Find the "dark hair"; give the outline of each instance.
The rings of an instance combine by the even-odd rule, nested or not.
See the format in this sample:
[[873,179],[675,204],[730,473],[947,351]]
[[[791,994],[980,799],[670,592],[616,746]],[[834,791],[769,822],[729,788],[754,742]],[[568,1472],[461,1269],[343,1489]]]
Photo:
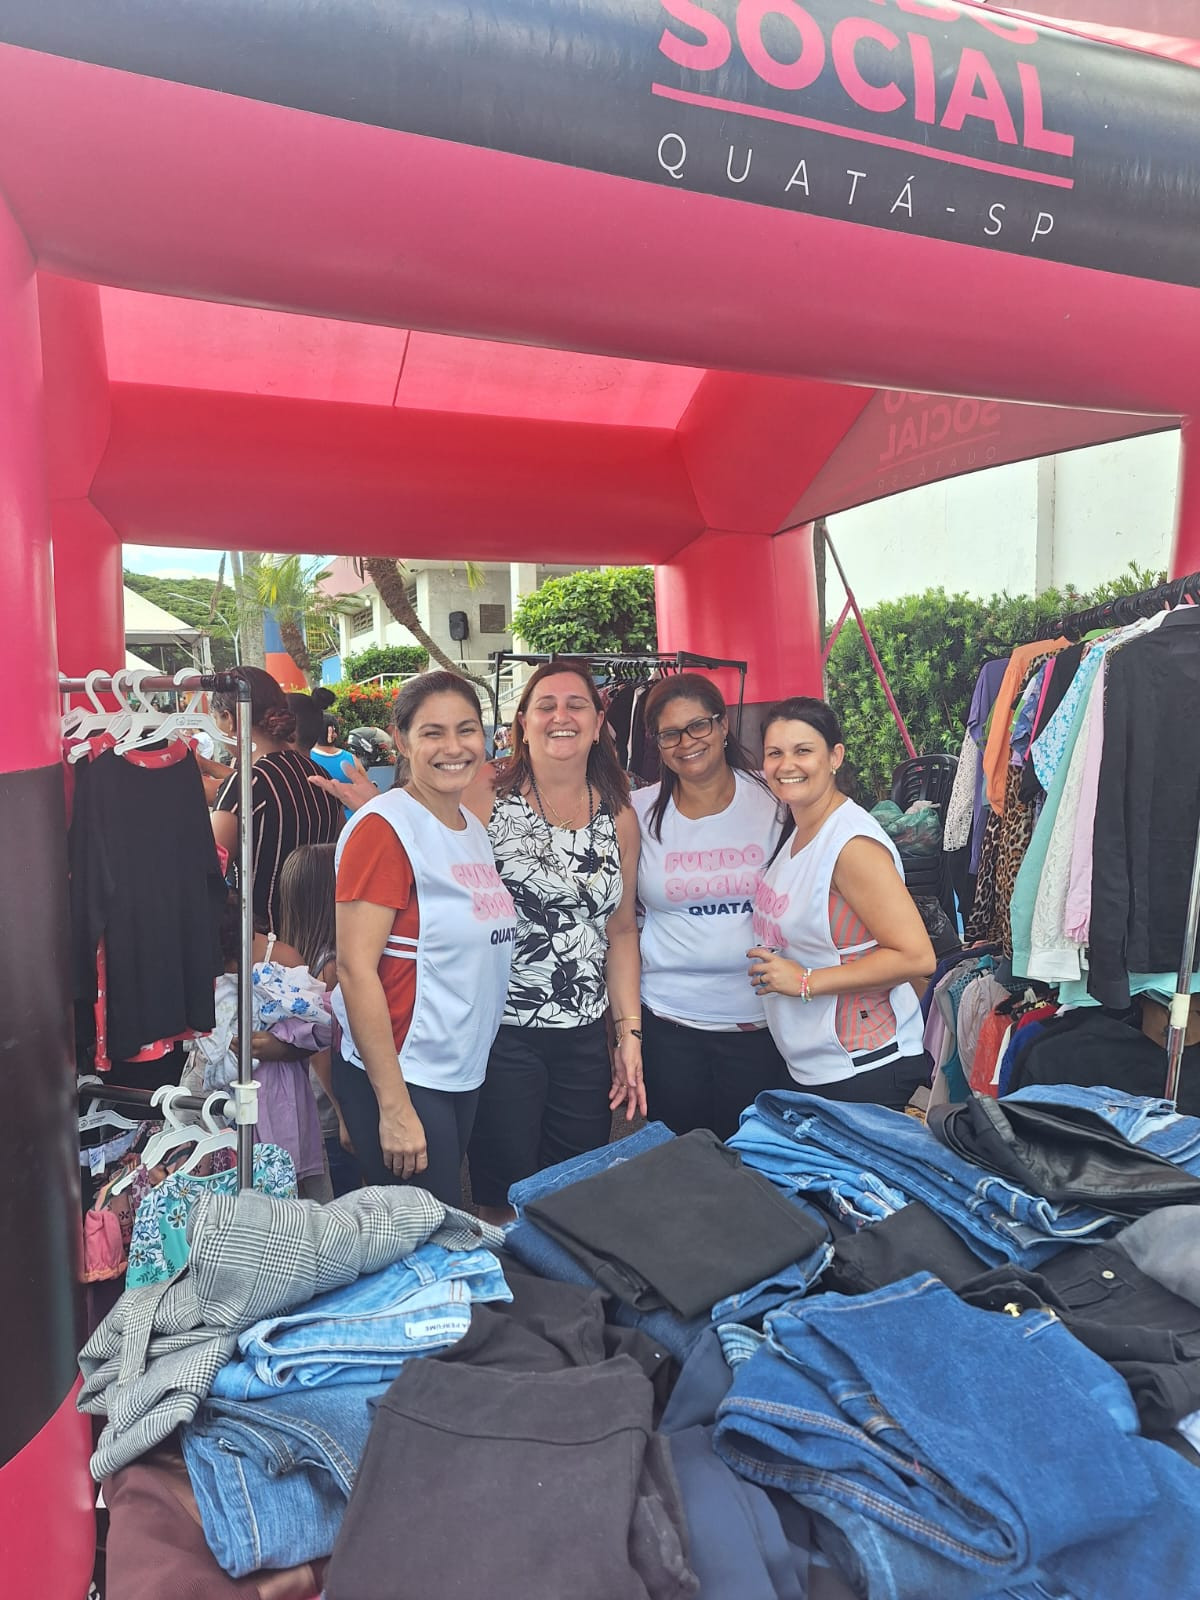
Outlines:
[[[711,716],[722,718],[727,716],[727,705],[721,692],[712,681],[697,673],[683,673],[662,680],[650,689],[644,700],[644,720],[647,731],[652,735],[658,734],[663,712],[677,700],[688,699],[699,701]],[[659,793],[649,812],[648,830],[655,839],[661,841],[661,829],[666,810],[679,785],[678,776],[663,762]],[[738,738],[731,732],[726,735],[724,750],[725,761],[732,770],[745,773],[762,785],[763,780]]]
[[766,710],[761,722],[761,729],[764,740],[768,726],[778,721],[802,721],[814,728],[830,748],[844,743],[841,727],[836,714],[828,703],[815,697],[797,696],[775,702]]
[[331,844],[297,846],[286,858],[280,876],[280,940],[298,950],[308,969],[317,975],[335,949],[335,846]]
[[423,704],[434,695],[442,693],[458,694],[473,710],[482,725],[482,712],[478,695],[470,682],[458,674],[445,670],[437,670],[423,673],[412,679],[399,691],[394,704],[393,723],[398,732],[406,734]]
[[297,719],[297,743],[300,749],[306,753],[323,738],[324,731],[324,721],[321,710],[317,707],[312,696],[308,694],[295,692],[286,694],[285,699]]
[[[511,753],[496,784],[496,794],[502,798],[519,791],[532,780],[532,767],[521,719],[540,683],[551,676],[567,673],[578,677],[584,685],[596,711],[603,715],[604,708],[589,663],[584,659],[564,657],[543,664],[537,668],[525,686],[511,725]],[[589,753],[586,772],[588,780],[596,789],[614,816],[629,805],[629,781],[620,764],[612,738],[605,736],[603,731]]]
[[314,705],[322,712],[327,712],[337,703],[337,696],[331,689],[320,687],[313,690],[311,696]]
[[[249,683],[251,690],[251,711],[252,725],[271,739],[286,742],[293,738],[296,732],[296,715],[289,707],[283,691],[277,681],[263,669],[254,666],[240,665],[234,670]],[[236,719],[238,703],[236,693],[219,690],[212,695],[212,708]]]
[[[830,749],[844,743],[840,723],[835,712],[827,702],[814,697],[796,696],[779,701],[769,706],[761,721],[761,728],[764,744],[768,727],[779,721],[801,721],[812,727],[821,737]],[[795,820],[789,806],[780,835],[770,859],[774,861],[795,829]],[[844,793],[849,792],[845,785],[847,776],[840,770],[834,784]]]

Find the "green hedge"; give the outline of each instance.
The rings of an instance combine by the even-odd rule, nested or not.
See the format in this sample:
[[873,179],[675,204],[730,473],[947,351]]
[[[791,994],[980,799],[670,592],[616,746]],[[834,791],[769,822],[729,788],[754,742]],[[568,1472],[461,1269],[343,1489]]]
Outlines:
[[[1119,578],[1084,595],[1071,588],[1034,597],[999,594],[982,601],[938,588],[879,604],[863,614],[917,752],[959,754],[975,680],[985,659],[1010,653],[1015,645],[1033,640],[1063,614],[1165,581],[1165,575],[1130,566]],[[858,630],[852,618],[840,635],[830,657],[826,677],[826,692],[842,723],[848,756],[866,800],[888,795],[893,771],[907,754]]]
[[428,653],[422,646],[377,646],[345,656],[342,664],[343,680],[348,683],[359,683],[382,674],[410,674],[424,671],[428,665]]

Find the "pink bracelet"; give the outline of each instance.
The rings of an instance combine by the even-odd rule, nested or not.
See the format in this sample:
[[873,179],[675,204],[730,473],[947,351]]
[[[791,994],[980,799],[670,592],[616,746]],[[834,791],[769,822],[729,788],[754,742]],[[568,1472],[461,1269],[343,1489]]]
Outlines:
[[811,1003],[813,996],[811,992],[810,983],[812,974],[810,968],[801,968],[801,979],[800,998],[805,1003]]

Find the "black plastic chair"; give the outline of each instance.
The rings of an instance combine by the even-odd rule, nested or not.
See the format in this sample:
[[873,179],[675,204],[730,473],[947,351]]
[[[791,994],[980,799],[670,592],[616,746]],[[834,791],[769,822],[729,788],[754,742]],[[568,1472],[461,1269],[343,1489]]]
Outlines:
[[[894,770],[891,795],[893,801],[903,810],[920,800],[936,805],[943,827],[958,765],[958,758],[946,753],[934,753],[908,759]],[[912,857],[902,853],[906,882],[914,899],[929,898],[939,901],[953,921],[957,915],[955,894],[944,850],[933,857]]]
[[912,758],[900,764],[894,771],[891,793],[892,800],[904,811],[917,801],[926,800],[936,805],[943,825],[958,766],[957,757],[944,753],[933,753]]

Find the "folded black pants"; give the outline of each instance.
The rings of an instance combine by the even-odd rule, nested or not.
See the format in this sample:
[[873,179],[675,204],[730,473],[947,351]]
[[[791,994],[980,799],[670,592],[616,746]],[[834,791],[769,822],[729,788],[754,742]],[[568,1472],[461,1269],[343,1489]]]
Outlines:
[[528,1204],[525,1215],[583,1265],[596,1282],[628,1304],[643,1310],[669,1307],[685,1317],[700,1315],[726,1296],[749,1287],[812,1253],[827,1237],[824,1227],[783,1196],[760,1174],[748,1168],[708,1130],[697,1130]]
[[666,1439],[652,1432],[651,1385],[633,1360],[621,1355],[595,1366],[527,1374],[431,1360],[409,1362],[381,1402],[328,1572],[327,1600],[429,1600],[435,1596],[518,1596],[526,1600],[669,1600],[695,1594],[698,1585],[687,1560],[683,1512]]

